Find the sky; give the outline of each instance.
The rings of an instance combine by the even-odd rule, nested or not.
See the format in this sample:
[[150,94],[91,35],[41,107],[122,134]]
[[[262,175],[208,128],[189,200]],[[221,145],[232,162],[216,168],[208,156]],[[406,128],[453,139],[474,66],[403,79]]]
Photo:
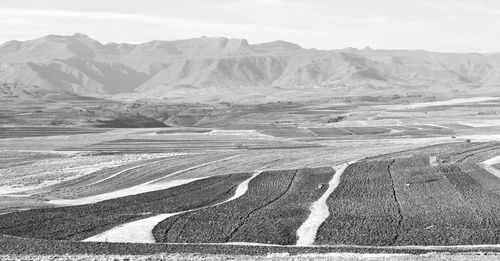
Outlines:
[[337,49],[349,47],[363,48],[368,46],[375,49],[419,49],[446,52],[500,52],[500,1],[496,0],[0,0],[0,41],[34,39],[48,34],[69,35],[77,32],[85,34],[104,43],[111,42],[139,43],[154,40],[170,40],[192,38],[203,36],[222,36],[230,38],[243,38],[252,43],[280,40],[294,42],[306,48],[328,49]]

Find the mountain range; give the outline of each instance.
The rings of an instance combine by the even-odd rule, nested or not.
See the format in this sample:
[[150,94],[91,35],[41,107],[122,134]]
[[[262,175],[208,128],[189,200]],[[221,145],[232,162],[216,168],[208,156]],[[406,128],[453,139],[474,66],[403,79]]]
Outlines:
[[473,93],[500,93],[500,54],[456,53],[439,53],[423,51],[358,49],[352,48],[329,50],[306,49],[294,43],[279,41],[256,44],[250,44],[247,40],[218,37],[203,37],[191,39],[170,41],[153,41],[140,44],[114,43],[103,44],[83,34],[76,34],[69,36],[50,35],[27,41],[8,41],[0,46],[0,83],[11,83],[38,87],[43,89],[63,91],[89,96],[144,98],[142,97],[200,100],[248,99],[271,96],[286,98],[375,94],[380,95],[420,93],[457,95]]

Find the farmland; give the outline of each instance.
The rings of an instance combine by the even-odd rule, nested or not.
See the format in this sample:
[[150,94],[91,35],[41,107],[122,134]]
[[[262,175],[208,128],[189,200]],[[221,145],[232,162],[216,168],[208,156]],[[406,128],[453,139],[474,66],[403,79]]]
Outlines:
[[60,127],[0,127],[0,138],[15,138],[26,137],[49,136],[68,135],[85,134],[98,133],[106,131],[105,129],[78,128]]
[[38,195],[49,197],[62,197],[67,199],[88,197],[110,193],[147,183],[153,184],[167,180],[181,171],[198,165],[209,164],[208,163],[226,159],[234,154],[202,155],[199,154],[195,156],[189,155],[182,155],[143,161],[122,167],[107,169],[103,171],[97,172],[64,182],[59,183],[50,187],[45,191],[38,192]]
[[81,240],[101,232],[106,229],[135,219],[149,216],[156,213],[164,213],[177,212],[200,207],[222,201],[230,197],[234,192],[236,186],[250,175],[242,174],[240,175],[230,175],[210,178],[197,181],[169,189],[146,193],[80,206],[31,210],[0,215],[0,230],[2,234],[24,237],[61,240]]
[[[18,119],[2,118],[7,124],[1,127],[0,148],[0,243],[9,249],[0,249],[0,254],[42,254],[53,253],[90,254],[162,254],[197,253],[219,255],[285,253],[297,255],[339,252],[411,254],[477,251],[498,252],[500,224],[500,179],[496,175],[500,162],[484,163],[500,155],[499,129],[494,120],[500,112],[497,106],[482,103],[441,105],[433,107],[393,107],[399,104],[381,104],[375,101],[357,101],[349,100],[304,104],[278,104],[225,106],[140,104],[126,106],[127,110],[147,112],[147,122],[162,121],[166,126],[140,124],[144,118],[129,120],[135,126],[121,126],[115,119],[127,119],[118,102],[101,102],[95,99],[81,100],[74,98],[62,104],[54,101],[49,109],[46,102],[30,108],[28,103],[10,107]],[[60,106],[72,108],[70,117],[63,113],[58,115],[80,123],[49,126],[42,123]],[[311,239],[298,247],[298,231],[306,220],[314,220],[310,213],[320,213],[325,219],[319,219],[307,232]],[[122,238],[105,237],[121,228],[133,228]],[[18,124],[35,118],[31,113],[41,115],[36,125]],[[249,188],[234,198],[239,186],[246,182]],[[87,112],[101,105],[106,115]],[[143,235],[156,244],[142,244]],[[169,108],[163,116],[157,108]],[[327,207],[313,210],[312,205]],[[117,125],[104,127],[103,122]],[[86,110],[75,109],[76,104]]]
[[204,242],[208,243],[235,242],[250,242],[287,245],[296,242],[295,231],[307,216],[310,202],[318,198],[327,187],[326,183],[334,173],[331,169],[305,169],[301,170],[279,171],[264,172],[250,182],[248,192],[242,197],[229,203],[210,208],[192,212],[169,218],[158,225],[154,230],[155,239],[160,242],[182,242],[189,243]]
[[[481,244],[498,244],[500,239],[498,237],[500,226],[497,222],[500,214],[499,195],[490,189],[498,186],[500,181],[492,178],[492,174],[484,172],[480,165],[469,163],[467,171],[461,170],[465,167],[457,155],[467,154],[480,156],[486,147],[480,143],[458,151],[450,163],[430,167],[428,157],[420,156],[363,161],[352,165],[345,171],[343,180],[328,200],[330,209],[336,209],[319,230],[317,242],[321,244],[392,245],[458,245]],[[487,148],[498,153],[500,145],[491,143]],[[488,179],[491,185],[484,185],[484,179]]]

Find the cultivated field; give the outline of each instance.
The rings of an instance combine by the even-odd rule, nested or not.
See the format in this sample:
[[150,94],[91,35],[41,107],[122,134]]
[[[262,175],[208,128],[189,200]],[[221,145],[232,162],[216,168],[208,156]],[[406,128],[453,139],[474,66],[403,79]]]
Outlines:
[[[482,179],[485,173],[475,174],[484,171],[479,164],[465,173],[456,161],[436,166],[430,166],[428,157],[422,156],[363,161],[354,164],[347,168],[338,189],[333,193],[328,202],[331,209],[336,209],[319,230],[317,241],[320,244],[390,245],[460,245],[483,244],[498,244],[500,227],[497,221],[500,214],[500,196],[475,180]],[[492,147],[499,153],[500,144]],[[498,187],[499,180],[492,180]]]
[[98,203],[69,207],[30,210],[5,214],[0,216],[0,229],[2,234],[23,237],[60,240],[83,240],[115,226],[140,218],[148,217],[154,214],[163,213],[173,213],[216,203],[231,197],[237,184],[250,176],[247,174],[212,177],[169,189],[123,197]]
[[[140,128],[119,128],[85,124],[78,126],[22,126],[5,118],[10,124],[0,127],[0,244],[0,255],[86,254],[145,254],[181,255],[187,259],[215,259],[241,255],[295,255],[299,258],[329,258],[332,252],[378,253],[369,258],[400,258],[419,260],[435,251],[439,257],[449,252],[456,253],[452,257],[482,258],[466,252],[500,252],[500,159],[500,129],[495,120],[500,112],[498,100],[440,103],[403,104],[345,100],[311,104],[275,104],[256,106],[213,108],[169,108],[177,113],[164,121],[170,127]],[[83,107],[98,104],[96,100],[80,101]],[[13,107],[20,115],[28,104]],[[341,258],[357,260],[366,257],[345,255]],[[104,119],[110,124],[117,114]],[[107,108],[118,106],[112,102]],[[18,118],[27,120],[28,114]]]
[[311,203],[320,197],[327,188],[327,183],[334,173],[331,169],[311,169],[276,171],[268,171],[260,174],[250,182],[248,190],[244,196],[229,203],[168,218],[155,227],[153,233],[158,242],[209,243],[242,242],[249,242],[284,245],[294,244],[296,240],[296,230],[305,220],[308,214],[308,209]]

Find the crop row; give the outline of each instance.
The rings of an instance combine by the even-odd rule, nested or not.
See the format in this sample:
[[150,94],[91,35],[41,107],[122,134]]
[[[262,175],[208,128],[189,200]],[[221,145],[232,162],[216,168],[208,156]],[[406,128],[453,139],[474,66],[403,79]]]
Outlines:
[[310,130],[320,137],[331,137],[342,136],[351,135],[353,134],[349,132],[339,128],[309,128],[309,130]]
[[0,127],[0,138],[10,138],[33,137],[47,136],[66,135],[84,134],[95,133],[101,133],[107,131],[104,129],[78,128],[54,127]]
[[[391,170],[397,192],[398,200],[401,204],[401,213],[404,218],[401,224],[401,229],[398,239],[394,244],[401,245],[417,244],[424,245],[447,245],[484,243],[484,241],[473,237],[478,236],[490,237],[485,232],[486,227],[482,226],[482,217],[477,215],[476,206],[465,197],[461,186],[456,183],[460,182],[465,186],[473,186],[475,182],[455,165],[441,165],[437,167],[432,167],[425,165],[409,168],[410,162],[414,162],[415,158],[398,159]],[[476,187],[477,191],[481,191],[482,187]]]
[[391,176],[388,170],[393,162],[393,160],[385,160],[381,161],[372,161],[356,163],[348,166],[344,172],[340,183],[327,200],[330,211],[330,215],[319,228],[316,240],[316,244],[345,244],[368,245],[391,245],[394,241],[398,233],[400,218],[398,205],[392,185]]
[[[172,178],[171,174],[186,169],[213,161],[227,158],[229,154],[199,154],[195,156],[189,155],[183,155],[142,161],[139,163],[128,164],[125,166],[111,169],[107,169],[97,172],[72,180],[60,183],[55,186],[51,187],[52,191],[48,192],[46,196],[64,198],[85,197],[124,189],[150,181],[164,177],[165,179]],[[109,177],[121,171],[125,171],[117,176]]]
[[[121,243],[81,242],[42,240],[18,238],[0,235],[0,254],[7,255],[24,255],[44,255],[45,260],[47,256],[64,255],[64,260],[71,259],[67,255],[83,254],[88,259],[90,255],[144,255],[174,253],[193,253],[223,255],[256,255],[263,256],[271,254],[276,255],[292,256],[301,254],[356,253],[380,253],[384,254],[391,253],[421,254],[428,253],[469,253],[478,249],[465,247],[461,248],[424,249],[416,247],[401,248],[379,247],[337,246],[306,247],[253,245],[192,244],[143,244]],[[490,247],[483,247],[480,252],[487,253],[496,253],[500,252],[500,248]],[[28,257],[37,259],[37,257]]]
[[0,215],[0,233],[15,236],[31,238],[63,240],[81,240],[100,233],[121,224],[156,214],[177,212],[211,205],[226,200],[233,195],[238,184],[250,177],[250,174],[234,174],[207,178],[173,188],[114,199],[92,204],[76,206],[44,209],[37,209]]
[[287,245],[296,243],[296,231],[309,215],[311,203],[319,198],[325,191],[334,172],[332,168],[271,171],[263,172],[250,182],[247,193],[236,200],[220,205],[168,218],[155,227],[153,233],[157,242],[217,243],[232,242],[251,242]]
[[212,139],[185,139],[181,140],[177,139],[170,140],[164,139],[124,139],[97,143],[82,147],[69,147],[58,149],[58,151],[82,151],[105,152],[109,151],[133,153],[178,152],[181,151],[199,151],[214,150],[245,149],[252,150],[308,148],[321,147],[321,145],[302,142],[303,143],[296,142],[290,143],[267,139],[257,139],[249,138],[244,140],[212,137]]
[[272,128],[259,130],[259,132],[268,135],[278,137],[292,138],[301,137],[312,137],[317,136],[315,133],[305,128],[300,128],[292,127],[286,128],[282,127],[284,128]]
[[411,157],[399,157],[359,162],[348,167],[344,173],[340,184],[327,201],[332,214],[320,227],[316,240],[317,244],[346,244],[369,245],[455,245],[478,244],[500,244],[500,196],[490,189],[495,186],[500,188],[500,180],[488,179],[494,184],[489,189],[477,181],[479,177],[488,175],[476,164],[467,165],[467,171],[461,170],[465,165],[456,163],[439,165],[434,167],[429,165],[428,155],[419,155]]

